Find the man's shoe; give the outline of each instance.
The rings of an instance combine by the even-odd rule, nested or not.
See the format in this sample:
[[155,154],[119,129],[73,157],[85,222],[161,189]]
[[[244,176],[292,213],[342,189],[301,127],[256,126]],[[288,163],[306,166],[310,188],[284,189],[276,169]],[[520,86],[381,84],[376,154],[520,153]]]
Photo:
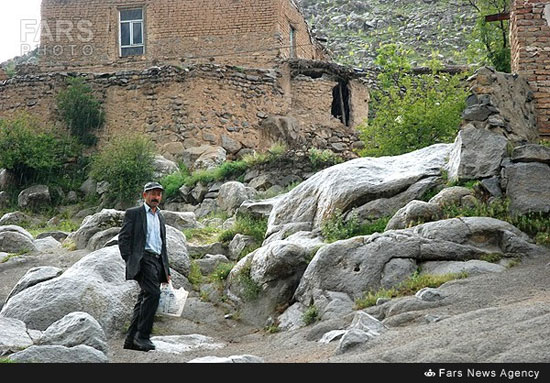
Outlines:
[[136,349],[142,351],[148,351],[153,350],[155,349],[155,345],[148,339],[144,339],[137,336],[135,338],[134,336],[133,344]]
[[139,350],[134,344],[133,340],[133,336],[132,338],[126,338],[124,344],[123,348],[126,349],[135,350]]

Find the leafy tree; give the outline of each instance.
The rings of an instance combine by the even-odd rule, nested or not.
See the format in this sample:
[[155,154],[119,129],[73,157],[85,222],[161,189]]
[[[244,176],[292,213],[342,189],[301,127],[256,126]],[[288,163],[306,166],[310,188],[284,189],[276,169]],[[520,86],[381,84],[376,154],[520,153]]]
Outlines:
[[152,179],[154,170],[153,166],[154,156],[154,146],[148,137],[140,135],[126,135],[115,137],[102,148],[98,152],[93,158],[91,167],[90,176],[97,181],[105,181],[109,183],[108,194],[109,199],[116,202],[130,203],[138,199],[144,184]]
[[82,78],[74,77],[67,80],[68,87],[59,93],[57,99],[58,108],[72,135],[76,137],[82,144],[89,146],[93,145],[98,141],[95,132],[103,125],[105,118],[99,101],[95,99],[91,87],[85,83]]
[[381,70],[377,80],[378,88],[372,91],[371,108],[373,117],[358,128],[365,146],[359,153],[363,156],[399,155],[437,143],[452,142],[459,127],[467,93],[461,82],[462,75],[450,75],[441,71],[442,64],[434,58],[428,64],[432,73],[419,75],[413,74],[408,59],[410,51],[404,47],[396,44],[387,44],[380,47],[375,63]]
[[11,171],[17,179],[20,185],[26,185],[32,183],[48,183],[57,179],[66,165],[77,157],[80,152],[80,147],[72,137],[55,132],[51,127],[42,124],[35,118],[24,112],[11,119],[0,119],[0,168],[5,168]]
[[482,52],[481,65],[491,65],[498,71],[510,73],[511,69],[511,53],[509,41],[509,20],[502,20],[491,22],[485,21],[485,16],[502,13],[506,13],[510,11],[510,0],[467,0],[467,3],[474,9],[478,16],[474,28],[472,32],[473,42],[470,46],[470,51],[475,51]]

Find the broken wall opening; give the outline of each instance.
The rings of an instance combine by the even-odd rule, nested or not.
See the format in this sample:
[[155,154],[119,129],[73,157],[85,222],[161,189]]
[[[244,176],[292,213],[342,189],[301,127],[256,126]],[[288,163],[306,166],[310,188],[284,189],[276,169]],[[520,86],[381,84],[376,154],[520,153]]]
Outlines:
[[350,126],[350,93],[347,81],[339,80],[337,85],[333,88],[332,93],[332,98],[331,114],[335,117],[339,119],[345,126]]

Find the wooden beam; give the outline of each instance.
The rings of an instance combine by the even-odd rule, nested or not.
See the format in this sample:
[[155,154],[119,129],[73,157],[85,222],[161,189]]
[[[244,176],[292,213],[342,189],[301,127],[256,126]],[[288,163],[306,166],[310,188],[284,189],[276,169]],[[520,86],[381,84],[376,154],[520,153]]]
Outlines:
[[485,16],[485,21],[487,22],[491,22],[503,20],[509,20],[510,18],[510,13],[508,12],[504,13],[502,13],[490,15]]

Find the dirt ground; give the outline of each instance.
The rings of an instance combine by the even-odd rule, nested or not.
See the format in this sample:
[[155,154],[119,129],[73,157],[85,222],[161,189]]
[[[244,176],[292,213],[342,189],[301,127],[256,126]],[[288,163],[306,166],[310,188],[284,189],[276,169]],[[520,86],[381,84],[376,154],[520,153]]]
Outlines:
[[[216,342],[223,343],[224,347],[213,350],[195,350],[179,354],[156,351],[144,352],[123,349],[124,333],[108,339],[109,350],[107,355],[111,363],[183,363],[198,357],[209,356],[254,355],[270,363],[445,362],[550,362],[550,270],[550,256],[526,257],[521,263],[500,273],[484,274],[449,282],[439,288],[449,297],[445,305],[413,313],[410,320],[392,327],[373,340],[364,345],[343,354],[337,354],[338,342],[318,343],[321,334],[329,329],[345,328],[350,318],[331,323],[319,322],[298,330],[269,333],[263,329],[248,325],[239,320],[225,318],[226,308],[200,300],[196,292],[191,293],[181,318],[157,317],[152,336],[199,334],[210,337]],[[28,254],[12,258],[0,265],[0,302],[4,302],[11,289],[29,268],[44,265],[57,266],[64,270],[86,254],[86,250],[70,251],[64,249],[50,253]],[[441,320],[434,322],[423,320],[427,315],[438,316]]]

